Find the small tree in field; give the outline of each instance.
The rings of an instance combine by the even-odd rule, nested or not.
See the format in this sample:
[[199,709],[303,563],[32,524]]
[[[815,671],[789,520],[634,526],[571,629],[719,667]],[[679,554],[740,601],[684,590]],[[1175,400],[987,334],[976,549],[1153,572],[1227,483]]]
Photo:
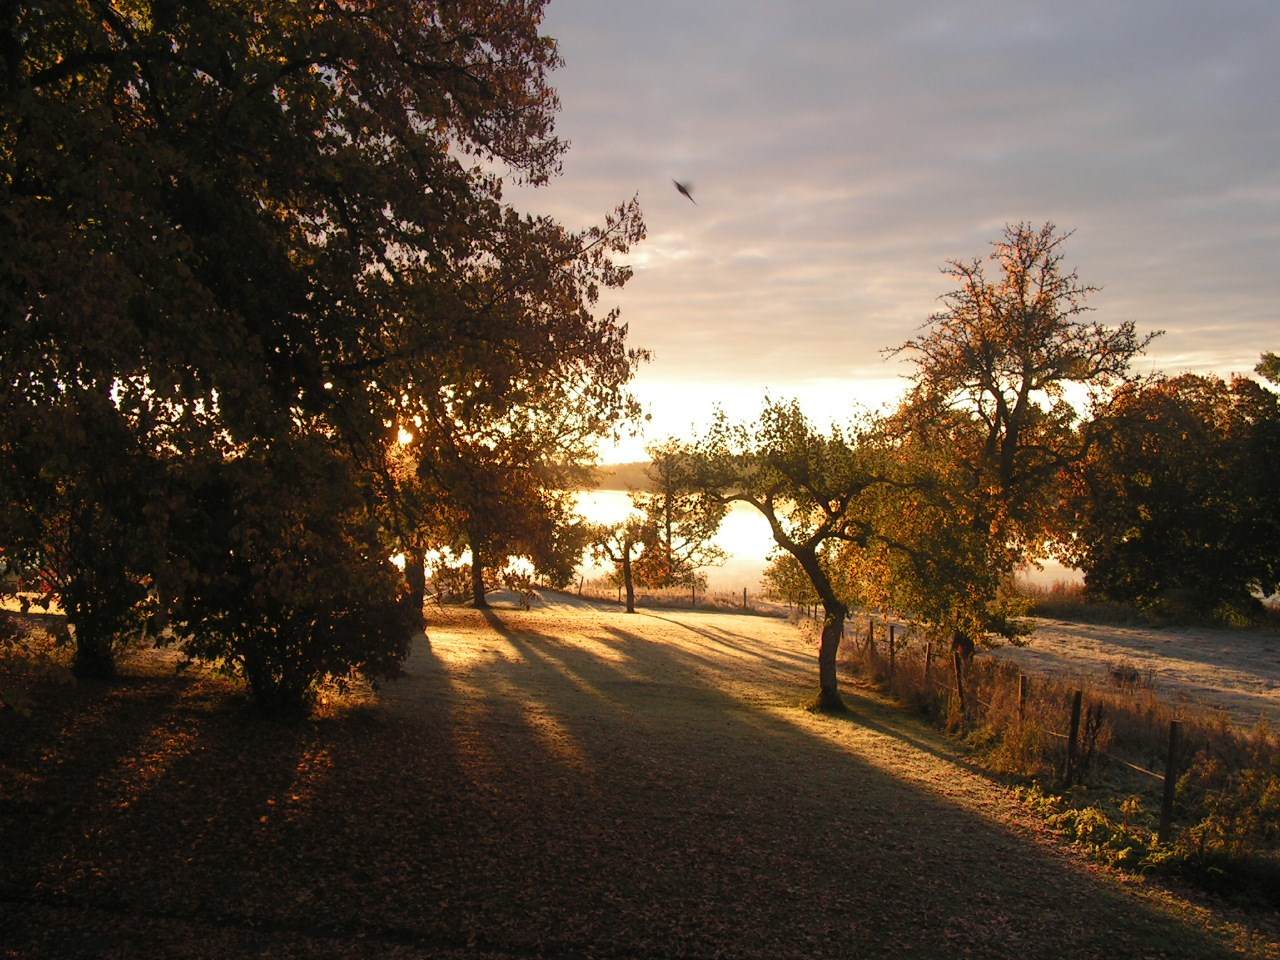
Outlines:
[[635,569],[637,558],[644,552],[647,531],[644,519],[638,515],[634,515],[616,524],[596,524],[586,526],[586,539],[597,560],[611,563],[620,579],[625,592],[626,613],[635,613]]
[[763,577],[766,598],[784,602],[795,607],[804,607],[821,602],[809,578],[794,556],[787,552],[775,549],[770,555]]
[[826,546],[840,542],[865,543],[870,531],[856,515],[856,502],[875,481],[868,473],[855,438],[836,427],[823,434],[808,421],[795,401],[785,403],[766,400],[761,416],[754,424],[733,426],[719,413],[707,434],[690,447],[703,495],[719,503],[743,502],[754,508],[769,522],[775,543],[793,558],[808,579],[823,607],[824,617],[819,652],[819,694],[814,708],[832,712],[846,709],[838,689],[836,658],[849,608],[839,594],[821,557]]
[[699,581],[699,568],[717,565],[725,560],[725,552],[711,542],[719,529],[726,511],[724,504],[709,500],[698,493],[693,473],[693,464],[686,450],[677,442],[669,441],[648,447],[651,462],[645,473],[652,489],[631,494],[632,502],[646,520],[643,531],[644,547],[635,565],[635,576],[640,583],[652,587],[694,586]]

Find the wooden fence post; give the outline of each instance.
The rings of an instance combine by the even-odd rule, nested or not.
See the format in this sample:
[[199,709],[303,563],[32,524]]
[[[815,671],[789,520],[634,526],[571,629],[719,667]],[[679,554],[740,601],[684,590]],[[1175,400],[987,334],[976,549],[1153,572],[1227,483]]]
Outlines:
[[1161,812],[1157,836],[1158,843],[1168,844],[1171,831],[1173,810],[1176,788],[1177,766],[1177,757],[1179,744],[1180,724],[1179,720],[1171,720],[1170,725],[1168,751],[1165,770]]
[[868,637],[868,646],[871,663],[874,663],[876,657],[875,640],[875,621],[869,618]]
[[933,654],[932,642],[927,640],[926,644],[924,673],[926,681],[930,679]]
[[889,665],[889,676],[892,681],[895,673],[896,662],[895,643],[895,634],[896,626],[891,623],[888,629]]
[[1068,736],[1066,766],[1063,779],[1065,786],[1070,786],[1074,779],[1077,754],[1077,744],[1082,706],[1082,691],[1078,690],[1073,695],[1070,727]]
[[962,716],[966,713],[966,708],[963,678],[963,656],[960,650],[956,649],[953,653],[953,659],[955,675],[955,685],[959,706]]
[[1020,725],[1024,721],[1026,704],[1028,693],[1028,677],[1024,674],[1019,672],[1018,683],[1018,717]]
[[748,609],[747,589],[745,586],[743,589],[743,598],[742,605],[744,610]]

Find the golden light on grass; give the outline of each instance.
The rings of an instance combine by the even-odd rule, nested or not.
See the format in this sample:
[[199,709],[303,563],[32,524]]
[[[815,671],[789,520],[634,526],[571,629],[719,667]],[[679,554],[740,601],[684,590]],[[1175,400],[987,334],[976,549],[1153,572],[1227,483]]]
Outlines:
[[310,804],[321,786],[331,777],[335,762],[328,747],[316,747],[303,752],[295,767],[293,778],[288,789],[279,795],[268,798],[265,802],[267,809],[259,821],[264,823],[281,814],[287,820],[297,820]]
[[197,739],[195,730],[189,726],[184,726],[175,718],[170,718],[166,723],[152,729],[136,751],[121,758],[113,779],[116,784],[114,805],[121,809],[130,807],[156,786],[177,762],[193,752]]

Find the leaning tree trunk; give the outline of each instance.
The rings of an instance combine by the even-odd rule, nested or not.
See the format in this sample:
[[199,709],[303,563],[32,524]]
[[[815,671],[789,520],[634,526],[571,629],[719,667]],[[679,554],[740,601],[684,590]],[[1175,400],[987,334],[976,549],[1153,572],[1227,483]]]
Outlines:
[[792,552],[809,578],[822,603],[824,615],[819,651],[819,693],[813,707],[820,712],[842,713],[848,710],[838,690],[837,656],[848,611],[847,607],[838,597],[817,556],[816,550],[793,550]]

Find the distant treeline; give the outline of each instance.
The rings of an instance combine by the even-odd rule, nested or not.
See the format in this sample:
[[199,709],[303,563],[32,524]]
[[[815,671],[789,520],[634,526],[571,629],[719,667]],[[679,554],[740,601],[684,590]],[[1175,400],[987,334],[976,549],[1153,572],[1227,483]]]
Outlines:
[[647,473],[651,466],[650,461],[643,461],[619,464],[602,464],[595,467],[596,488],[602,490],[654,492],[651,481]]

